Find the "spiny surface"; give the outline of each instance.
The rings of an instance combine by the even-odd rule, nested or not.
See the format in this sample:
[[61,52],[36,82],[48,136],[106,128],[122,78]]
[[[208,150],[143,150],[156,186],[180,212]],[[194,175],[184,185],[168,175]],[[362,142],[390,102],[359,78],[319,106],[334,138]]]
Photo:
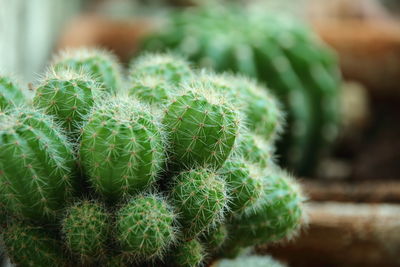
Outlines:
[[216,173],[205,169],[193,169],[191,170],[182,172],[173,179],[170,195],[171,200],[179,215],[178,220],[182,227],[183,234],[186,239],[191,239],[209,227],[221,221],[227,204],[226,184]]
[[115,56],[111,53],[107,51],[99,49],[85,49],[73,49],[64,51],[55,57],[53,65],[56,70],[72,70],[78,72],[84,71],[95,78],[108,92],[115,93],[121,88],[121,69]]
[[9,77],[0,75],[0,111],[17,106],[20,106],[26,103],[26,97],[23,93],[22,91],[16,83],[10,78]]
[[216,227],[211,229],[202,236],[201,239],[202,243],[205,244],[206,247],[208,251],[215,252],[220,249],[228,237],[228,231],[225,224],[221,224]]
[[46,114],[54,115],[63,125],[68,131],[77,133],[77,130],[80,128],[85,117],[89,112],[96,100],[101,94],[101,90],[97,82],[96,82],[86,75],[68,71],[59,71],[51,70],[47,76],[38,87],[33,101],[35,106],[44,110]]
[[244,159],[250,163],[258,165],[262,169],[272,166],[274,159],[273,160],[274,149],[273,145],[270,144],[265,141],[264,138],[255,134],[247,132],[242,134],[241,135],[238,142],[238,147],[237,151],[239,155],[241,155]]
[[189,168],[197,166],[206,166],[217,169],[222,165],[230,154],[234,145],[240,129],[240,117],[239,112],[225,102],[217,95],[213,95],[213,89],[209,87],[200,89],[189,86],[185,92],[175,97],[166,109],[163,120],[168,136],[168,140],[170,144],[170,159],[173,165],[177,165],[181,168]]
[[105,254],[106,244],[110,227],[110,216],[103,205],[94,201],[86,201],[88,200],[76,203],[67,209],[65,218],[63,219],[62,226],[62,230],[66,244],[69,250],[79,257],[81,263],[86,264],[92,263],[101,256]]
[[172,210],[164,199],[156,195],[149,194],[147,195],[140,195],[132,199],[117,212],[116,221],[116,237],[124,253],[129,255],[137,260],[149,259],[162,257],[164,252],[166,251],[175,239],[175,230],[173,225],[175,216]]
[[18,266],[28,266],[35,267],[39,266],[43,267],[54,266],[67,266],[67,263],[63,253],[61,245],[59,241],[52,237],[43,228],[27,225],[24,223],[13,222],[13,224],[4,231],[2,238],[3,239],[7,254],[11,261]]
[[192,239],[192,240],[181,243],[176,249],[172,250],[170,254],[171,256],[171,260],[175,266],[180,267],[196,267],[201,266],[205,256],[205,252],[203,247],[201,243],[196,239]]
[[164,164],[165,160],[163,129],[157,118],[151,113],[149,109],[132,99],[117,98],[102,103],[96,107],[90,115],[87,123],[83,128],[80,149],[81,162],[89,177],[91,183],[96,191],[111,201],[116,201],[124,197],[135,194],[152,186],[155,182]]
[[71,145],[67,142],[66,138],[50,117],[39,112],[31,110],[16,110],[6,114],[0,114],[0,198],[9,212],[17,216],[42,221],[54,220],[66,203],[73,190],[73,187],[76,183],[74,176],[74,158]]

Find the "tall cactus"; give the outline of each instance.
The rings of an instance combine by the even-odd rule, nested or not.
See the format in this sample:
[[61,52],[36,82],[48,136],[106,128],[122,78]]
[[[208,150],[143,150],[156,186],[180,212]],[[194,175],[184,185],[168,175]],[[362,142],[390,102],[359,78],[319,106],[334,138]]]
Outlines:
[[0,142],[1,146],[0,155],[0,198],[9,212],[18,216],[39,221],[53,221],[64,206],[73,190],[74,180],[74,158],[71,145],[67,142],[66,138],[54,122],[51,117],[32,110],[16,110],[0,115]]

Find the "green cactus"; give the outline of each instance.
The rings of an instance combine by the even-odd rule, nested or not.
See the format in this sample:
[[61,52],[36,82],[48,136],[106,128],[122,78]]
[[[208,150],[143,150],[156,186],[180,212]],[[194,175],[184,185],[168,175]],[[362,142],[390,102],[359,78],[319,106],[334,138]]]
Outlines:
[[56,71],[65,70],[74,71],[80,73],[83,71],[91,76],[103,86],[105,90],[111,93],[115,93],[121,89],[121,68],[115,56],[110,52],[100,49],[88,49],[85,48],[81,49],[76,49],[66,50],[58,54],[54,59],[53,66]]
[[173,205],[176,209],[179,216],[178,221],[182,226],[183,235],[185,239],[191,239],[215,224],[219,223],[222,219],[228,201],[227,197],[225,181],[216,173],[207,169],[193,169],[185,171],[174,177],[171,187],[170,197]]
[[130,256],[137,261],[148,259],[161,258],[176,238],[176,231],[173,225],[174,224],[175,216],[172,209],[162,197],[152,194],[142,194],[133,198],[119,209],[116,216],[116,238],[122,249],[125,254]]
[[133,60],[129,72],[130,80],[134,81],[138,78],[145,76],[151,76],[157,79],[165,82],[175,86],[192,77],[193,73],[188,62],[181,58],[175,55],[163,54],[145,54]]
[[131,86],[128,92],[130,96],[133,96],[149,104],[161,107],[169,101],[172,97],[172,94],[177,91],[177,88],[166,82],[161,80],[157,77],[151,76],[142,76],[144,77],[137,78],[131,82]]
[[214,252],[220,249],[225,242],[228,237],[228,232],[227,228],[225,224],[221,224],[216,227],[212,229],[211,229],[207,232],[201,237],[202,243],[206,246],[208,251],[212,251]]
[[290,239],[297,234],[300,226],[305,218],[302,207],[303,206],[304,198],[297,183],[284,171],[276,169],[272,171],[264,177],[264,192],[257,209],[252,211],[239,218],[234,218],[230,223],[229,232],[233,234],[228,243],[244,247],[269,242],[273,242],[285,239]]
[[8,227],[3,233],[2,237],[7,255],[12,260],[10,261],[18,266],[30,266],[34,267],[39,266],[67,266],[67,262],[62,250],[62,246],[60,241],[53,237],[44,229],[39,227],[26,225],[28,224],[13,221],[12,225]]
[[0,74],[0,112],[7,109],[11,107],[20,106],[26,103],[26,97],[25,95],[16,83],[10,78],[6,76],[1,76]]
[[109,215],[103,206],[103,205],[97,202],[85,200],[76,203],[67,209],[65,217],[62,222],[62,230],[65,240],[66,245],[71,252],[79,257],[81,263],[86,264],[92,263],[97,259],[98,259],[105,254],[106,244],[110,228],[110,224]]
[[[230,71],[243,74],[257,79],[271,88],[279,99],[283,101],[288,112],[287,117],[288,129],[279,144],[279,153],[283,158],[283,163],[297,171],[302,175],[310,174],[317,161],[324,153],[327,146],[333,142],[338,131],[339,108],[338,107],[340,83],[338,65],[332,51],[323,45],[312,31],[300,21],[275,11],[267,13],[267,11],[229,5],[223,7],[214,4],[175,13],[165,27],[156,32],[143,43],[142,50],[150,51],[171,50],[182,54],[200,66],[212,68],[217,71]],[[265,114],[253,113],[256,118]]]
[[228,190],[229,202],[228,207],[233,214],[240,215],[249,210],[258,201],[262,194],[263,188],[260,171],[257,166],[252,165],[240,158],[234,158],[225,162],[224,166],[219,171],[220,175],[223,177],[227,184]]
[[66,138],[54,122],[51,117],[32,110],[17,110],[4,114],[0,114],[0,142],[1,146],[0,155],[0,199],[10,213],[20,217],[42,221],[53,221],[65,205],[66,201],[71,194],[76,183],[74,177],[74,158],[71,145],[67,142]]
[[154,184],[165,162],[164,139],[163,129],[155,115],[151,113],[149,108],[132,99],[126,98],[119,98],[106,101],[96,106],[90,115],[87,124],[83,127],[80,148],[80,156],[82,165],[89,177],[91,183],[96,191],[112,202],[149,188]]
[[182,168],[190,168],[198,166],[206,166],[217,169],[221,167],[230,154],[240,131],[241,124],[241,120],[239,112],[227,103],[218,95],[212,93],[214,88],[210,87],[199,88],[189,85],[183,92],[175,97],[166,108],[163,120],[167,132],[170,145],[170,161]]
[[273,157],[274,149],[273,145],[266,142],[263,137],[257,135],[249,132],[244,132],[240,137],[238,143],[238,154],[242,156],[245,160],[253,164],[257,165],[262,169],[269,167],[274,161]]
[[250,256],[242,256],[235,259],[222,259],[217,261],[210,266],[211,267],[283,267],[287,266],[269,256],[264,256],[252,255]]
[[171,257],[170,261],[173,265],[171,266],[182,267],[197,267],[201,265],[205,257],[205,251],[202,245],[197,239],[191,239],[193,240],[183,242],[170,253]]
[[96,102],[96,100],[101,94],[101,89],[98,83],[93,80],[86,74],[80,74],[76,72],[68,71],[59,71],[51,70],[36,90],[36,94],[33,101],[34,105],[39,108],[44,110],[45,113],[55,116],[63,125],[68,131],[76,133],[81,127],[85,117]]

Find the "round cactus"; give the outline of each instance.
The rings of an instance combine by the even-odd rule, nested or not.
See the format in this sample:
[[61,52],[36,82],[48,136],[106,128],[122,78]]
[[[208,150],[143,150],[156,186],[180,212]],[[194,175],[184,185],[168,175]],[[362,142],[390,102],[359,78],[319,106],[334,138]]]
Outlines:
[[76,49],[74,50],[66,50],[57,55],[53,63],[55,70],[73,70],[79,73],[83,71],[94,77],[108,92],[113,93],[117,92],[121,86],[121,69],[115,56],[108,51],[97,49]]
[[84,264],[92,263],[97,259],[104,255],[105,253],[106,244],[110,228],[109,215],[102,204],[92,201],[85,200],[77,203],[67,209],[66,215],[62,223],[62,229],[67,247],[73,253],[79,257],[80,261]]
[[54,115],[56,119],[58,119],[68,131],[76,132],[80,128],[85,117],[95,103],[97,98],[101,95],[101,90],[98,83],[93,80],[86,74],[81,74],[69,71],[59,71],[51,70],[47,76],[36,90],[36,94],[33,101],[35,106],[44,110],[46,114]]
[[17,84],[8,77],[0,75],[0,111],[2,111],[8,108],[18,106],[25,104],[26,100],[26,97],[22,91],[17,85]]
[[231,222],[229,231],[234,234],[229,242],[242,247],[263,243],[278,241],[285,238],[289,239],[297,233],[304,217],[302,206],[304,198],[297,183],[286,173],[280,170],[274,170],[264,178],[264,192],[257,209],[239,218],[236,218]]
[[193,170],[184,171],[175,177],[174,176],[170,194],[172,203],[176,209],[179,215],[178,221],[182,226],[184,238],[189,239],[193,238],[203,231],[207,229],[215,224],[220,222],[227,204],[226,184],[216,173],[206,169],[191,169]]
[[138,78],[145,76],[151,76],[159,80],[169,83],[173,85],[177,85],[184,81],[189,79],[193,74],[191,70],[188,62],[181,58],[175,55],[161,54],[146,54],[132,61],[129,73],[130,78],[134,81]]
[[252,133],[247,132],[242,134],[239,139],[238,144],[238,154],[243,156],[242,157],[250,163],[258,165],[261,169],[265,169],[272,164],[274,160],[273,157],[274,147],[270,144],[265,141],[262,137]]
[[170,260],[173,264],[173,266],[182,267],[197,267],[201,265],[205,257],[205,253],[204,249],[202,245],[198,240],[194,239],[182,243],[171,252],[171,258]]
[[234,158],[226,161],[223,167],[218,171],[225,180],[227,185],[229,198],[229,202],[228,206],[231,212],[234,214],[240,215],[247,211],[258,201],[262,194],[263,188],[260,171],[257,167],[247,163],[247,162],[240,158]]
[[235,259],[222,259],[217,261],[210,266],[212,267],[285,267],[285,265],[269,256],[264,256],[252,255],[250,256],[242,256]]
[[[184,12],[176,12],[170,21],[165,27],[156,32],[144,42],[142,49],[149,51],[171,50],[182,54],[195,63],[202,67],[208,67],[218,71],[230,71],[243,74],[255,78],[264,83],[273,90],[276,95],[285,105],[287,112],[288,129],[280,142],[279,149],[285,164],[296,170],[302,175],[310,173],[328,145],[333,142],[338,131],[340,74],[336,59],[331,50],[324,46],[311,29],[292,17],[274,11],[268,13],[263,9],[248,9],[241,6],[237,8],[227,5],[223,6],[213,4],[191,9]],[[264,114],[253,113],[256,120],[260,116],[269,116]]]
[[54,220],[58,213],[65,205],[66,200],[71,194],[76,183],[73,178],[74,164],[74,158],[71,145],[67,141],[65,137],[49,116],[30,110],[16,110],[5,114],[0,114],[0,198],[9,212],[18,216],[30,219],[43,221]]
[[211,229],[207,232],[201,237],[202,242],[207,248],[207,250],[215,252],[216,250],[220,249],[228,237],[228,231],[225,224],[221,224],[216,227],[212,229]]
[[212,95],[213,87],[196,88],[189,85],[184,92],[175,97],[170,103],[166,109],[163,121],[169,136],[171,162],[173,162],[181,168],[190,168],[200,166],[206,166],[217,169],[221,167],[230,154],[240,131],[240,119],[239,112],[227,103],[217,94]]
[[175,216],[172,210],[164,199],[159,196],[151,194],[137,196],[133,198],[119,209],[116,216],[116,238],[124,253],[131,256],[136,260],[152,259],[162,257],[164,253],[174,241],[176,232],[173,225]]
[[7,255],[12,260],[10,261],[18,266],[67,266],[65,257],[63,254],[61,243],[42,228],[28,225],[14,221],[13,224],[5,230],[2,236]]
[[155,115],[153,115],[147,107],[130,98],[117,98],[102,103],[94,108],[88,119],[87,124],[83,127],[80,148],[80,154],[82,165],[89,177],[91,183],[96,191],[111,201],[116,201],[123,197],[137,193],[148,188],[154,184],[165,161],[163,130]]

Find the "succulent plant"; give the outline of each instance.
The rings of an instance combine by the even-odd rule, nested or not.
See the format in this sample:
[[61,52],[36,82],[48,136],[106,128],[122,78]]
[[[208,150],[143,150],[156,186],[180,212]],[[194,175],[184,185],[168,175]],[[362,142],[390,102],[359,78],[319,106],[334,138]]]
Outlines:
[[198,166],[203,167],[205,166],[217,169],[222,166],[225,161],[231,153],[240,130],[241,120],[239,112],[226,102],[222,97],[217,94],[213,94],[213,87],[209,87],[199,88],[188,84],[184,91],[171,100],[165,111],[163,122],[166,128],[170,145],[170,161],[182,168],[187,169]]
[[13,110],[4,114],[0,114],[0,142],[1,146],[0,155],[0,198],[9,212],[17,216],[42,221],[54,221],[70,196],[76,183],[74,176],[74,158],[71,145],[51,117],[36,111],[20,109],[22,110]]
[[142,194],[135,197],[130,200],[118,210],[116,218],[116,238],[124,253],[139,261],[142,260],[162,257],[164,252],[169,248],[176,238],[176,232],[174,226],[175,215],[167,202],[160,196],[152,194]]
[[80,201],[67,208],[66,215],[62,222],[62,230],[65,240],[65,242],[69,250],[74,254],[79,257],[81,263],[86,264],[92,263],[97,259],[98,259],[105,254],[108,237],[110,230],[110,216],[102,204],[94,201],[84,200],[86,201]]
[[105,90],[111,93],[115,93],[121,89],[121,69],[115,56],[111,53],[105,50],[99,49],[93,49],[84,48],[80,49],[72,49],[63,51],[54,58],[53,66],[56,71],[64,70],[71,71],[71,70],[79,73],[84,72],[91,76],[95,79],[103,86]]
[[96,99],[100,97],[102,91],[99,84],[90,78],[87,74],[75,72],[68,70],[63,70],[57,71],[52,69],[38,87],[33,101],[35,106],[44,110],[45,113],[55,116],[68,131],[76,133],[81,127],[85,117],[96,102]]
[[26,103],[26,96],[16,83],[15,81],[14,81],[10,78],[6,76],[1,76],[0,74],[0,111],[2,111],[13,107],[22,105]]
[[89,116],[87,124],[83,127],[80,148],[80,156],[82,165],[89,177],[91,183],[96,191],[111,201],[116,201],[149,188],[155,183],[165,161],[163,129],[156,117],[151,113],[149,108],[129,98],[117,98],[103,102],[95,107]]
[[191,239],[193,240],[183,242],[177,247],[173,251],[170,255],[171,255],[170,261],[174,264],[171,266],[184,267],[196,267],[201,265],[205,257],[205,251],[201,243],[196,239]]
[[211,229],[202,236],[201,239],[202,243],[204,244],[208,251],[216,252],[217,251],[222,247],[228,237],[228,231],[226,225],[222,223],[216,227]]
[[[241,6],[208,4],[175,13],[167,24],[143,42],[142,51],[160,51],[167,50],[182,54],[199,66],[211,68],[217,71],[229,71],[255,78],[268,86],[286,106],[288,128],[279,144],[279,150],[283,163],[304,176],[311,173],[317,162],[334,140],[338,131],[339,110],[338,106],[340,81],[339,70],[335,55],[316,36],[303,22],[282,12],[269,12],[259,8],[248,8]],[[274,109],[269,109],[267,113],[256,112],[265,104],[261,97],[257,100],[249,96],[258,105],[250,105],[250,112],[256,120],[261,116],[277,117]],[[269,133],[255,129],[258,133],[269,139]],[[270,126],[261,124],[261,130],[268,130]],[[276,122],[266,120],[274,126]]]
[[171,201],[180,215],[178,219],[184,229],[182,229],[185,239],[191,239],[214,224],[219,223],[223,217],[223,213],[225,210],[227,203],[226,183],[218,174],[207,169],[201,168],[203,169],[193,169],[181,172],[181,173],[173,178],[170,194]]
[[274,160],[273,156],[274,150],[274,146],[271,144],[266,142],[264,138],[253,133],[248,132],[244,132],[240,137],[238,144],[238,152],[244,159],[250,163],[258,165],[260,168],[264,169],[268,167],[273,164]]
[[12,263],[16,264],[18,266],[66,266],[67,262],[62,250],[62,245],[60,241],[50,235],[45,229],[35,226],[26,225],[26,224],[14,221],[12,225],[7,228],[3,233],[2,237],[8,257],[10,257]]

